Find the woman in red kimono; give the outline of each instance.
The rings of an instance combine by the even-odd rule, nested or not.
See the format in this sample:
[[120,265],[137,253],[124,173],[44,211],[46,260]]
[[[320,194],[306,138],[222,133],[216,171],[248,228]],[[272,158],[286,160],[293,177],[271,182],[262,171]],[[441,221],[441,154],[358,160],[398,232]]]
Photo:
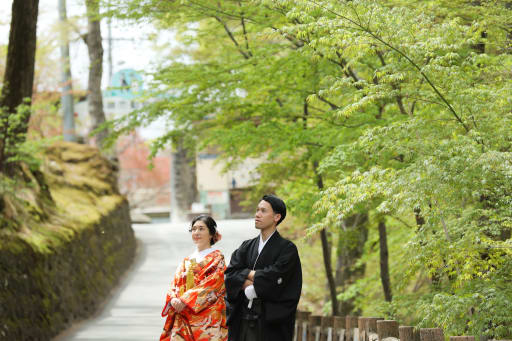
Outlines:
[[160,337],[160,341],[223,341],[227,340],[226,313],[224,298],[225,293],[224,278],[225,262],[222,253],[211,246],[221,238],[216,229],[216,223],[210,216],[202,215],[195,218],[192,222],[190,230],[196,250],[191,256],[185,258],[178,268],[166,297],[166,303],[162,312],[163,317],[167,316],[163,332]]

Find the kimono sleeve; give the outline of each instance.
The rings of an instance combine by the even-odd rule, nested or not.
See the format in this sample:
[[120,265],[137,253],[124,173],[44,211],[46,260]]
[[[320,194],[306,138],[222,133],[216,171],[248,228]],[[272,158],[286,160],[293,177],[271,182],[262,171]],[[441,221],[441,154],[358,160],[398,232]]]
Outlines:
[[284,295],[284,290],[291,291],[298,287],[298,294],[300,297],[300,291],[301,283],[290,283],[293,281],[298,281],[296,274],[298,267],[300,268],[300,261],[297,249],[293,243],[289,242],[284,245],[282,250],[274,263],[255,272],[254,281],[254,286],[257,296],[262,299],[277,302],[281,301],[286,297],[295,296],[293,292],[288,292]]
[[178,297],[179,291],[180,278],[180,274],[184,271],[185,265],[183,261],[178,267],[175,273],[169,289],[166,295],[166,300],[161,314],[162,316],[163,317],[167,315],[172,308],[171,304],[170,306],[170,301],[174,298]]
[[245,261],[248,250],[248,243],[246,240],[238,249],[234,251],[231,257],[230,263],[225,272],[225,278],[226,292],[228,301],[236,301],[239,295],[242,290],[242,287],[250,271]]
[[223,256],[220,254],[210,266],[212,268],[207,271],[208,275],[201,280],[197,285],[183,293],[180,297],[181,301],[186,304],[189,309],[195,313],[197,313],[216,303],[219,298],[223,296],[225,292],[224,277],[225,264]]

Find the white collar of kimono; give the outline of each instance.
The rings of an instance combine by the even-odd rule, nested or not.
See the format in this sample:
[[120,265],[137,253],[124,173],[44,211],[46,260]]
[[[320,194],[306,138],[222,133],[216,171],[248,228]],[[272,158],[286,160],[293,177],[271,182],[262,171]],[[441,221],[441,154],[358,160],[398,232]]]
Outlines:
[[265,245],[270,239],[272,236],[277,230],[273,230],[275,231],[264,241],[263,240],[262,235],[260,232],[260,236],[258,248],[258,254],[260,254],[262,250]]
[[202,261],[208,254],[216,250],[212,247],[199,251],[196,250],[190,257],[190,259],[195,258],[198,263]]

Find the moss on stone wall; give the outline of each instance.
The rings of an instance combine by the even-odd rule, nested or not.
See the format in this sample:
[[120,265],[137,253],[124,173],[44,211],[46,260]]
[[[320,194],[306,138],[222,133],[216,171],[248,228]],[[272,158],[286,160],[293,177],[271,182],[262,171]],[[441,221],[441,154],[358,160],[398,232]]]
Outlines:
[[[43,173],[54,203],[46,212],[38,212],[36,216],[46,216],[47,219],[24,219],[19,230],[6,229],[0,230],[0,340],[48,340],[66,327],[74,320],[89,317],[117,283],[119,278],[132,262],[135,252],[135,238],[131,228],[128,203],[117,191],[115,167],[100,155],[97,150],[91,147],[72,143],[59,142],[48,149],[45,155]],[[35,211],[42,206],[33,204],[26,207]],[[30,199],[30,190],[23,196]]]

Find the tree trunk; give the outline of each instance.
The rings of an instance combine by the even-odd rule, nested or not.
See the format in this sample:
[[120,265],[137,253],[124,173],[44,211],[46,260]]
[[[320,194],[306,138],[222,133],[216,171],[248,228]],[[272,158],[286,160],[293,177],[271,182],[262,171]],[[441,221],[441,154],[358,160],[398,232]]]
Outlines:
[[7,140],[7,120],[8,116],[16,113],[16,109],[26,98],[30,100],[32,96],[34,76],[36,43],[36,33],[38,13],[38,6],[39,0],[14,0],[12,4],[12,15],[6,64],[6,68],[4,76],[2,92],[0,98],[0,108],[4,108],[6,112],[2,113],[0,118],[5,124],[0,125],[1,129],[0,136],[0,172],[6,172],[6,159],[11,155],[8,155],[9,146],[7,144],[13,145],[24,142],[28,126],[30,115],[26,115],[18,126],[13,131],[15,138]]
[[385,221],[381,220],[378,225],[379,234],[380,252],[380,270],[381,280],[383,288],[385,299],[386,301],[391,302],[392,298],[392,292],[390,282],[388,252],[387,237]]
[[[328,242],[327,233],[325,229],[322,229],[320,232],[324,265],[328,283],[330,293],[332,309],[332,315],[334,316],[338,315],[338,301],[336,291],[336,285],[333,273],[331,262],[331,249]],[[322,175],[318,173],[318,162],[314,161],[313,166],[316,177],[318,189],[323,190],[324,187]]]
[[[484,54],[485,52],[486,45],[484,41],[487,37],[487,32],[485,31],[479,32],[482,39],[482,40],[476,44],[472,45],[472,48],[479,54]],[[471,2],[471,5],[478,7],[481,7],[482,5],[482,1],[478,0],[475,0]]]
[[[89,113],[93,122],[92,129],[97,129],[100,125],[106,121],[105,115],[103,109],[103,104],[101,86],[103,67],[103,51],[100,21],[100,17],[99,4],[98,0],[85,0],[87,12],[88,24],[88,32],[86,38],[90,61],[88,83],[88,97]],[[100,148],[104,145],[104,141],[108,135],[108,130],[103,130],[96,135],[96,143]]]
[[[421,209],[417,206],[414,210],[415,217],[417,230],[420,230],[423,226],[425,224],[425,220],[423,216],[422,217]],[[440,283],[440,277],[438,273],[437,272],[433,272],[430,277],[433,285],[436,285]]]
[[[356,265],[363,254],[364,249],[364,245],[368,237],[368,217],[367,213],[358,213],[343,220],[340,224],[337,252],[336,279],[336,285],[344,289],[353,283],[364,275],[365,268],[365,264]],[[341,316],[356,315],[360,314],[355,310],[354,299],[341,301],[339,309]]]
[[417,228],[418,229],[419,229],[424,225],[425,221],[421,213],[421,209],[419,207],[415,207],[413,211],[414,211]]
[[197,180],[195,162],[195,156],[190,154],[190,152],[185,146],[181,139],[176,142],[176,150],[173,152],[172,157],[171,192],[171,210],[172,220],[178,221],[186,219],[186,213],[190,210],[192,203],[197,201],[198,194],[197,189]]
[[66,0],[59,0],[59,16],[61,28],[60,29],[60,42],[61,58],[60,62],[62,82],[61,89],[61,103],[63,118],[63,125],[62,133],[64,141],[69,141],[73,142],[76,141],[75,123],[74,114],[74,104],[72,82],[71,67],[69,43],[68,26]]
[[483,40],[487,38],[487,33],[486,31],[482,31],[480,35],[482,39],[482,41],[481,41],[474,46],[474,49],[480,54],[484,54],[485,52],[486,45],[484,41]]
[[326,230],[322,229],[320,232],[322,247],[324,265],[327,277],[330,294],[332,307],[332,315],[337,317],[338,313],[338,301],[336,293],[336,288],[334,278],[332,271],[332,267],[330,258],[331,254],[330,249],[328,243]]

